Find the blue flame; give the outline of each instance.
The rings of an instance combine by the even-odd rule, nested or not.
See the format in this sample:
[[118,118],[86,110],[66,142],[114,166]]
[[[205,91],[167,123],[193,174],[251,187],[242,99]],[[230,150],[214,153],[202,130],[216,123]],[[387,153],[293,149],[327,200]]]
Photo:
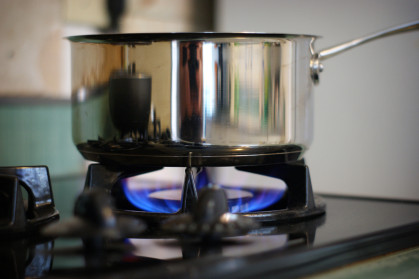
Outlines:
[[223,187],[229,189],[237,189],[244,190],[250,192],[253,196],[250,201],[246,202],[241,202],[243,201],[238,202],[229,209],[233,213],[244,213],[249,212],[260,211],[273,205],[281,199],[285,195],[285,190],[281,189],[277,190],[271,189],[263,189],[249,188],[241,187],[243,188],[235,187]]
[[[150,212],[163,213],[175,213],[181,208],[181,199],[182,185],[179,184],[167,185],[154,181],[142,180],[140,186],[132,187],[132,180],[128,178],[122,181],[122,188],[127,199],[138,209]],[[240,187],[227,186],[219,185],[227,191],[227,194],[237,192],[246,193],[242,199],[239,194],[236,198],[229,199],[229,210],[233,213],[243,213],[263,210],[276,203],[284,196],[286,189],[269,189],[257,188],[244,185]],[[150,198],[150,194],[166,190],[177,190],[173,192],[179,193],[177,198],[168,200]],[[198,190],[212,182],[211,181],[205,168],[196,176],[196,186]]]
[[210,183],[211,183],[207,170],[204,168],[197,174],[196,181],[196,186],[197,190],[198,190],[207,185]]
[[129,202],[133,205],[139,209],[150,212],[163,213],[174,213],[178,211],[181,207],[180,198],[180,194],[178,200],[174,200],[152,199],[148,196],[154,192],[165,190],[171,190],[182,189],[182,185],[174,185],[164,186],[157,182],[153,181],[149,181],[145,180],[141,181],[141,187],[131,187],[132,179],[131,181],[129,178],[122,181],[122,187],[125,195]]

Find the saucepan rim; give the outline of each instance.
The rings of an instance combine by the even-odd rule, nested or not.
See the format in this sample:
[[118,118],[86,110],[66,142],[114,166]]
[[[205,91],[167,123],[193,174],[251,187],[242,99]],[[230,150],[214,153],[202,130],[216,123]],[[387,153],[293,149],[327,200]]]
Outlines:
[[103,44],[126,44],[138,42],[152,42],[161,41],[184,40],[231,39],[267,39],[265,40],[274,39],[279,39],[310,38],[319,38],[319,36],[303,34],[270,33],[254,32],[237,32],[233,33],[213,32],[194,32],[190,33],[180,32],[174,32],[172,33],[135,33],[113,34],[104,34],[88,35],[70,36],[65,38],[73,42]]

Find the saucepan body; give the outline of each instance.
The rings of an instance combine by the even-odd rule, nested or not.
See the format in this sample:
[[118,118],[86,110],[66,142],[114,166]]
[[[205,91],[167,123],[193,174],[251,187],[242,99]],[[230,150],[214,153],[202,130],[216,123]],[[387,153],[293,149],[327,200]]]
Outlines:
[[72,56],[72,105],[73,139],[78,149],[86,159],[112,165],[133,167],[147,165],[176,166],[218,166],[266,164],[297,161],[309,147],[313,137],[313,86],[311,65],[313,54],[312,47],[315,37],[306,35],[263,34],[183,33],[100,35],[70,37]]

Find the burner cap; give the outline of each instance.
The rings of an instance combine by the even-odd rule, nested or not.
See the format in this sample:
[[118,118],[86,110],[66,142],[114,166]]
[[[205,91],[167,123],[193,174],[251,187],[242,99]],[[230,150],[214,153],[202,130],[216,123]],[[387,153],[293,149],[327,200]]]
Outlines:
[[[161,190],[155,191],[149,194],[148,196],[150,199],[163,200],[177,201],[181,202],[181,198],[182,190],[180,189],[164,189],[166,190]],[[249,201],[253,198],[253,194],[250,192],[245,190],[233,189],[224,189],[225,193],[226,192],[228,203],[236,204],[239,199],[242,203],[246,203]]]

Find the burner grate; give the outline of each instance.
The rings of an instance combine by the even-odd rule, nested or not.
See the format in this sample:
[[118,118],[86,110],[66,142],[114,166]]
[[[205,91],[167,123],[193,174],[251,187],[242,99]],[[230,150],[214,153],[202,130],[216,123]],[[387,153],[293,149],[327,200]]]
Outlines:
[[[288,186],[285,197],[280,200],[279,204],[274,204],[267,209],[262,211],[247,212],[238,214],[255,219],[255,220],[263,223],[278,222],[293,222],[321,215],[325,213],[325,205],[320,198],[313,195],[309,171],[303,160],[292,163],[284,163],[280,164],[256,166],[236,167],[239,170],[266,176],[283,180]],[[194,169],[188,166],[185,170],[185,178],[182,190],[181,207],[176,213],[161,213],[140,211],[136,208],[126,199],[122,189],[122,185],[121,181],[126,178],[154,171],[161,169],[161,167],[155,167],[141,168],[137,170],[130,169],[126,170],[114,169],[104,165],[98,164],[91,164],[89,168],[85,186],[86,189],[99,187],[105,189],[116,198],[116,210],[118,214],[133,215],[150,222],[158,224],[162,221],[175,215],[191,212],[198,198],[194,177]]]
[[34,166],[32,167],[0,167],[0,236],[6,238],[14,238],[28,235],[40,227],[59,218],[59,214],[55,207],[53,199],[51,185],[47,166]]

